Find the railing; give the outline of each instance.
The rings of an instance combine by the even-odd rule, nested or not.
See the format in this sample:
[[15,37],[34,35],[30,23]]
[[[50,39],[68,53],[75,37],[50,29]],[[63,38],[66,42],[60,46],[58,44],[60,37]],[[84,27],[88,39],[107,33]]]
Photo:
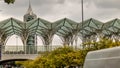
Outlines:
[[61,46],[48,46],[50,47],[46,46],[48,47],[44,46],[2,46],[2,54],[41,54],[47,51],[51,51],[59,47]]

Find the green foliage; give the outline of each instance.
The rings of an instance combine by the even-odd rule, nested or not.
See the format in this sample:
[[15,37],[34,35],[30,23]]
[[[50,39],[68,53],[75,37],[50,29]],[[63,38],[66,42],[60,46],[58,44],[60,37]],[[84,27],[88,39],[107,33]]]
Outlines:
[[96,42],[88,42],[83,44],[83,46],[87,46],[86,47],[85,49],[89,49],[91,51],[92,50],[96,50],[108,48],[119,46],[120,46],[120,41],[116,40],[112,41],[114,40],[106,38],[101,38],[100,41]]
[[37,58],[33,61],[30,61],[22,62],[22,65],[27,68],[60,68],[74,66],[83,66],[85,58],[85,57],[89,51],[97,50],[107,48],[116,47],[114,46],[119,46],[120,44],[120,42],[118,40],[114,41],[110,39],[102,38],[103,39],[99,39],[101,40],[97,42],[88,42],[83,44],[84,47],[85,45],[85,48],[83,49],[75,50],[74,48],[66,46],[58,48],[53,51],[49,52],[45,52],[47,53],[41,55],[41,56]]
[[16,1],[14,0],[4,0],[4,2],[8,4],[12,3],[12,4]]
[[33,61],[30,61],[22,62],[22,65],[26,67],[27,68],[61,68],[65,67],[74,66],[83,65],[84,59],[87,53],[86,53],[82,50],[75,50],[71,47],[61,47],[54,50],[54,51],[47,53],[46,54],[41,56],[37,58]]

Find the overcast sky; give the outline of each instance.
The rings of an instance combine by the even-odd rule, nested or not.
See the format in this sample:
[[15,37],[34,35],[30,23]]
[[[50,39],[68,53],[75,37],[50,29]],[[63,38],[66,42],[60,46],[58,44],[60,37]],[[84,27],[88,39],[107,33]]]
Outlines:
[[[77,22],[81,22],[81,0],[31,0],[31,2],[32,8],[35,14],[39,17],[49,21],[53,22],[62,18],[65,18],[66,17],[71,19]],[[84,0],[84,20],[91,18],[94,18],[100,21],[105,22],[109,21],[115,18],[120,18],[120,0]],[[2,2],[4,1],[0,1],[0,20],[3,20],[8,18],[13,17],[20,20],[23,20],[23,16],[26,12],[28,8],[29,0],[15,0],[17,1],[13,4],[8,5],[8,4]]]
[[[71,19],[77,22],[80,22],[81,20],[81,0],[31,0],[31,2],[32,8],[35,14],[39,17],[47,20],[53,22],[62,18],[65,18],[66,17]],[[100,21],[105,22],[115,18],[119,18],[120,16],[120,0],[84,0],[84,18],[85,20],[90,18],[94,18]],[[7,18],[12,17],[16,18],[20,20],[23,20],[23,16],[26,12],[28,8],[29,0],[15,0],[17,1],[13,4],[7,5],[9,4],[3,3],[3,1],[0,2],[0,20],[3,20]]]

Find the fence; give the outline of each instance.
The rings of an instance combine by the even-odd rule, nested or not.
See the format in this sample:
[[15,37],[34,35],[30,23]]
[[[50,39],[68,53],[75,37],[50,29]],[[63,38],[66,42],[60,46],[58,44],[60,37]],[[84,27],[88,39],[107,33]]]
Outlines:
[[2,46],[2,54],[38,54],[43,53],[47,51],[51,51],[61,46],[48,46],[50,47],[42,46]]

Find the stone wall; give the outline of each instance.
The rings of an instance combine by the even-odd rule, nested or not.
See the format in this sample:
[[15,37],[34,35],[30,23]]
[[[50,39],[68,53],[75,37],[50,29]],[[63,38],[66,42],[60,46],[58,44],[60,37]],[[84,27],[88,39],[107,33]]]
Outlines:
[[115,47],[113,48],[105,49],[94,51],[89,52],[86,57],[84,65],[84,68],[120,68],[120,47]]

